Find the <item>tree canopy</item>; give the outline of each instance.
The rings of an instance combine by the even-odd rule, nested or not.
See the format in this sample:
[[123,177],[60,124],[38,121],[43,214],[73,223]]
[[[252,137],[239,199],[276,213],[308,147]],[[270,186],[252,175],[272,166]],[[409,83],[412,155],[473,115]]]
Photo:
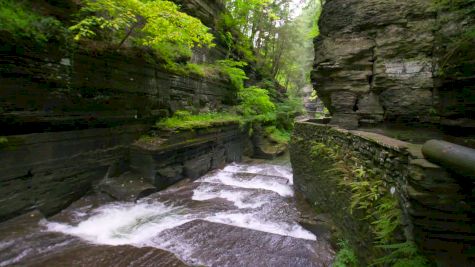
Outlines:
[[[234,43],[241,55],[251,60],[255,60],[258,68],[265,78],[276,79],[285,87],[297,89],[302,87],[309,82],[309,73],[313,59],[313,38],[318,35],[318,14],[321,8],[320,0],[303,0],[298,2],[291,0],[227,0],[226,5],[228,13],[223,17],[225,30],[237,29],[247,42],[247,44]],[[242,53],[243,47],[249,49],[252,53]],[[248,54],[253,54],[250,59]]]
[[181,12],[178,6],[172,2],[164,0],[103,0],[99,1],[91,0],[85,0],[79,15],[80,20],[69,29],[75,33],[75,40],[88,39],[93,39],[105,40],[120,47],[127,43],[151,48],[166,60],[171,60],[184,54],[190,54],[193,46],[212,46],[214,38],[207,27],[202,24],[200,20]]

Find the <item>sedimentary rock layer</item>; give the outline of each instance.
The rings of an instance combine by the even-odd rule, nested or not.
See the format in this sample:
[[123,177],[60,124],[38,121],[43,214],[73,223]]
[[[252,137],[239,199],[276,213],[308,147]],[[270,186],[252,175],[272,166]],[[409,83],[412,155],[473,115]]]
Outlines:
[[[434,0],[400,1],[362,0],[327,0],[320,21],[321,35],[315,40],[316,57],[313,78],[316,90],[333,115],[333,123],[349,128],[355,128],[360,124],[372,124],[388,120],[399,120],[421,122],[456,123],[457,120],[471,118],[475,101],[473,83],[474,63],[465,55],[471,51],[459,51],[456,44],[450,45],[475,23],[473,12],[467,14],[462,10],[470,10],[472,3],[460,10],[451,9],[447,10],[437,7]],[[450,56],[450,62],[457,62],[452,65],[447,64],[448,56],[454,50],[458,52]],[[449,71],[454,68],[459,71]]]

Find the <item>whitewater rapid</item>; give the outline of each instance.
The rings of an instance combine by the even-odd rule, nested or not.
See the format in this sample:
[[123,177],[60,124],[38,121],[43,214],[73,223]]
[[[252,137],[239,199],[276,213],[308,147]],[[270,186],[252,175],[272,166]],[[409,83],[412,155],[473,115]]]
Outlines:
[[[8,234],[0,244],[0,266],[35,263],[39,265],[58,264],[85,266],[99,262],[108,266],[238,266],[329,266],[333,256],[329,243],[319,238],[298,224],[302,217],[295,201],[291,167],[268,164],[239,164],[235,163],[206,175],[195,181],[183,182],[135,202],[109,202],[96,195],[87,196],[51,219],[39,219],[27,234]],[[27,222],[34,217],[27,217]]]

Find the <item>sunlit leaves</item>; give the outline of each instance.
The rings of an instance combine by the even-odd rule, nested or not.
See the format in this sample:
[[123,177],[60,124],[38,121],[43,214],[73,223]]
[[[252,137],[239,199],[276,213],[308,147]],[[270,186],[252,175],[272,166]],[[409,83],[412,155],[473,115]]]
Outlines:
[[[75,40],[88,39],[96,39],[109,42],[120,47],[125,44],[149,47],[166,57],[172,57],[175,55],[166,55],[170,52],[169,45],[184,47],[182,48],[190,49],[195,46],[212,46],[213,35],[208,32],[208,28],[202,24],[200,20],[179,11],[178,6],[172,2],[163,0],[85,0],[84,6],[81,10],[81,20],[70,28],[75,34]],[[179,51],[183,49],[177,49],[174,51]]]
[[255,87],[242,88],[238,93],[239,98],[241,102],[239,106],[239,110],[243,113],[244,117],[255,121],[266,122],[270,122],[275,120],[276,116],[275,112],[276,108],[275,104],[271,101],[267,90],[261,88]]

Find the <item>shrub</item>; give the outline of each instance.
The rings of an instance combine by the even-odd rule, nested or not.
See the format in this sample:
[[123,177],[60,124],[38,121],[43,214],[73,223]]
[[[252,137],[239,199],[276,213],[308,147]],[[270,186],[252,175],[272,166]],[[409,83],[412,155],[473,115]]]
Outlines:
[[75,40],[88,39],[96,39],[108,42],[120,48],[124,43],[129,42],[134,45],[151,48],[167,61],[173,61],[183,55],[189,54],[190,49],[195,46],[212,46],[213,35],[208,32],[208,28],[202,24],[200,20],[179,11],[179,7],[171,1],[161,0],[150,1],[144,0],[85,0],[80,13],[82,19],[70,28],[75,34]]
[[52,17],[48,17],[42,16],[33,11],[31,7],[27,5],[27,1],[5,0],[0,0],[0,30],[9,32],[16,40],[27,40],[35,42],[37,44],[43,45],[53,38],[56,38],[59,34],[57,33],[65,34],[65,29],[59,21]]
[[219,60],[215,62],[216,66],[219,70],[220,71],[229,77],[230,81],[234,87],[238,90],[242,90],[244,86],[244,80],[248,79],[245,72],[242,68],[248,65],[247,64],[247,63],[240,61],[236,61],[228,59],[224,60]]
[[284,102],[278,104],[276,108],[277,120],[277,124],[278,128],[289,130],[293,130],[294,121],[297,116],[304,113],[304,109],[303,104],[301,99],[297,98],[290,97],[286,99],[285,98]]
[[291,134],[289,131],[282,130],[274,126],[270,126],[265,128],[265,132],[268,138],[272,141],[279,144],[287,144],[290,142]]
[[271,101],[267,90],[261,88],[255,87],[242,88],[238,93],[239,98],[241,102],[238,107],[240,111],[243,115],[245,119],[249,121],[268,122],[275,122],[276,116],[276,108],[275,104]]

